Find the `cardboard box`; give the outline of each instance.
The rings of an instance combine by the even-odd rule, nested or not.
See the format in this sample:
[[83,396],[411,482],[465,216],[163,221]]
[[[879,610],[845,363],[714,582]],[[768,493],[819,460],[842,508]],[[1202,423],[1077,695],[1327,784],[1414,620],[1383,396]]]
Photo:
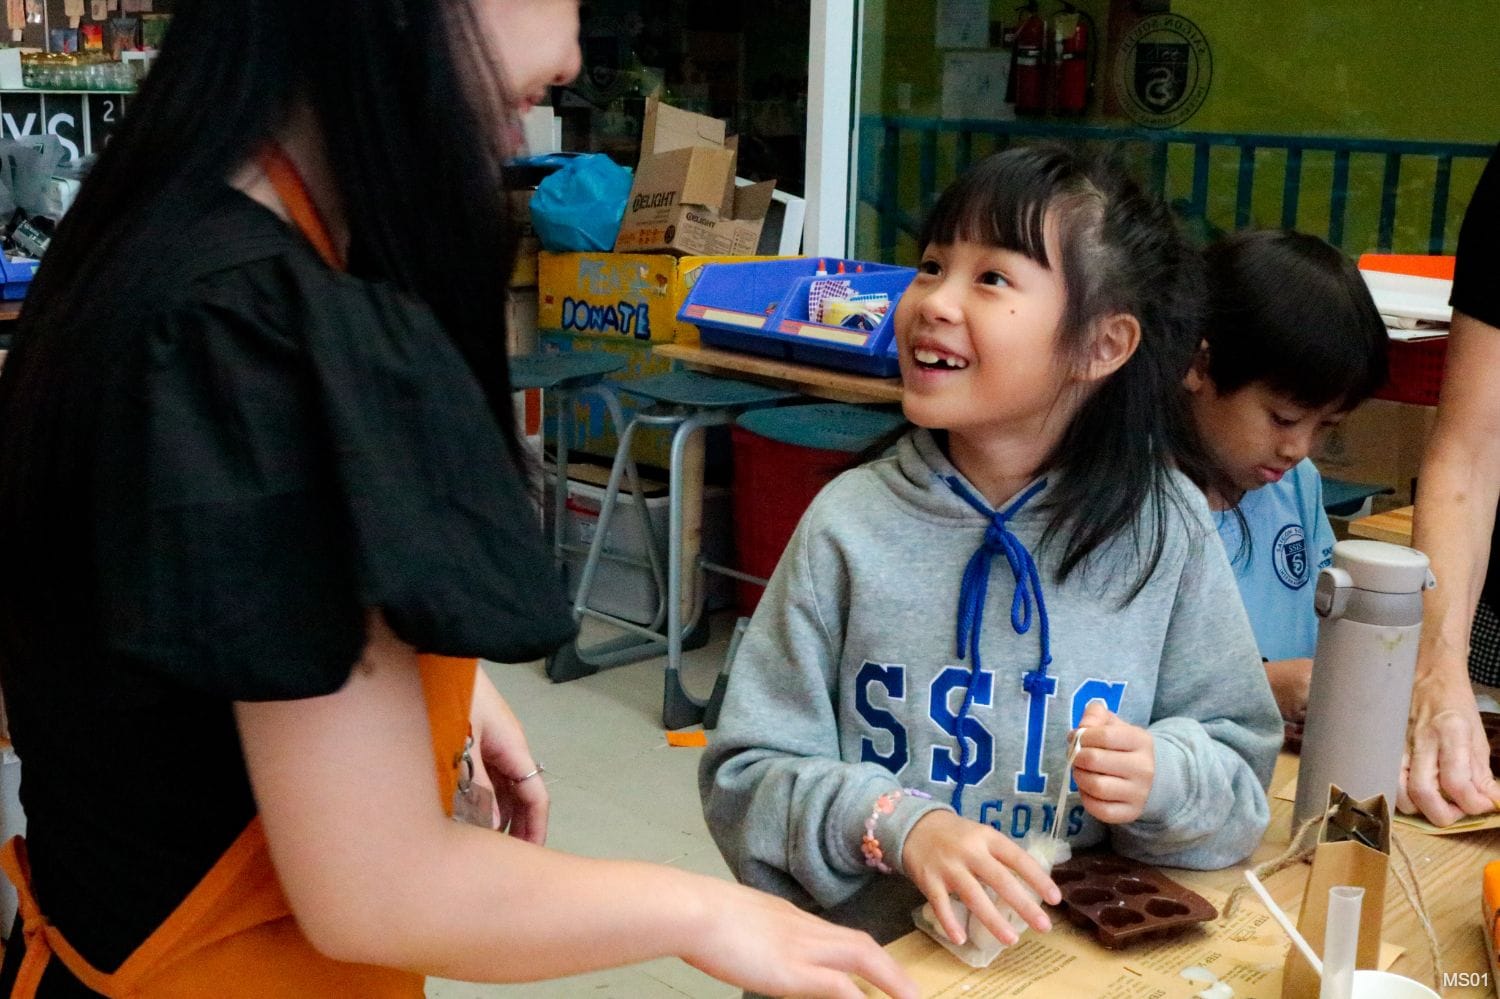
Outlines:
[[616,252],[658,252],[702,256],[747,255],[755,253],[775,187],[774,180],[743,187],[736,187],[737,141],[726,136],[724,122],[673,108],[654,99],[648,102],[642,140],[642,153],[615,246]]
[[536,254],[540,252],[541,246],[533,225],[530,210],[530,202],[535,190],[532,186],[509,191],[507,195],[512,218],[517,227],[517,251],[510,283],[511,287],[532,287],[538,282]]
[[698,327],[677,321],[677,313],[705,263],[743,261],[746,257],[702,256],[679,257],[662,254],[578,253],[560,254],[541,252],[539,259],[539,303],[537,323],[541,329],[642,341],[698,344]]
[[1372,399],[1360,406],[1326,436],[1312,456],[1321,474],[1350,481],[1391,486],[1396,491],[1393,495],[1379,498],[1383,506],[1405,506],[1411,504],[1424,450],[1435,419],[1436,408]]
[[644,161],[651,156],[689,147],[725,147],[727,140],[727,127],[722,120],[700,115],[667,105],[654,98],[647,102],[644,118],[640,160]]
[[508,353],[513,356],[533,354],[539,350],[538,321],[538,294],[535,288],[513,288],[507,290],[505,309],[505,318]]
[[535,235],[522,237],[518,242],[517,252],[509,284],[513,288],[534,288],[538,281],[538,255],[541,251],[540,241]]
[[673,194],[670,183],[663,189],[652,194],[632,195],[632,206],[643,205],[647,207],[628,208],[615,244],[616,252],[662,252],[698,256],[753,255],[757,250],[774,189],[774,181],[737,189],[719,209],[694,204],[670,204]]

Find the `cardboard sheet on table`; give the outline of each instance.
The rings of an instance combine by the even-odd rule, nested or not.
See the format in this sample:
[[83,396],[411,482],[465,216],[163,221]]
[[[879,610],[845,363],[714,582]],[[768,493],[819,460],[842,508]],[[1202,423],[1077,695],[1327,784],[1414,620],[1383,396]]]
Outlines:
[[[1143,942],[1121,951],[1105,950],[1088,934],[1054,913],[1058,922],[1049,934],[1028,933],[986,969],[971,969],[919,930],[891,944],[889,950],[915,979],[925,999],[998,999],[1015,996],[1095,996],[1104,999],[1188,999],[1204,989],[1205,983],[1186,980],[1179,974],[1186,968],[1204,967],[1234,988],[1235,999],[1280,999],[1283,962],[1290,944],[1265,908],[1252,899],[1245,899],[1231,920],[1221,919],[1167,939]],[[1383,942],[1379,967],[1387,970],[1403,952],[1402,948]],[[1204,890],[1202,894],[1222,912],[1227,895]],[[881,995],[867,987],[867,995]]]
[[[1470,817],[1445,827],[1438,827],[1417,816],[1398,813],[1395,817],[1396,825],[1401,829],[1436,836],[1448,836],[1500,829],[1500,811],[1485,815]],[[1296,783],[1295,779],[1285,783],[1279,788],[1272,792],[1272,797],[1277,800],[1295,802],[1296,792]]]

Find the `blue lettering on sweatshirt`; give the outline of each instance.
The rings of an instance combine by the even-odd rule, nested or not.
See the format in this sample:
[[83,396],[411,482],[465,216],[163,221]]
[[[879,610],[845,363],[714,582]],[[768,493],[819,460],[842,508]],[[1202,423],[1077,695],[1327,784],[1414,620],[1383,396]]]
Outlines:
[[[1019,841],[1032,832],[1051,833],[1055,818],[1055,806],[1049,803],[1010,802],[1005,799],[993,799],[981,803],[978,821]],[[1082,804],[1077,804],[1067,810],[1067,824],[1064,835],[1071,838],[1082,831],[1086,810]],[[1038,829],[1038,812],[1040,824]]]
[[[1118,714],[1128,683],[1124,682],[1111,682],[1096,678],[1090,678],[1078,686],[1073,695],[1071,709],[1071,728],[1076,729],[1090,703],[1096,700],[1102,702],[1110,712]],[[1077,791],[1076,781],[1070,780],[1070,790]]]
[[[962,772],[964,785],[978,784],[990,775],[994,766],[994,738],[976,717],[971,714],[964,718],[960,732],[957,712],[949,703],[954,700],[950,695],[957,692],[960,705],[971,678],[971,670],[951,665],[939,673],[932,683],[929,701],[929,715],[942,731],[955,740],[964,739],[972,744],[967,765],[961,772],[957,747],[937,745],[932,748],[930,779],[939,784],[957,782]],[[988,707],[992,702],[994,673],[981,669],[973,677],[974,690],[973,705]]]
[[1050,701],[1056,696],[1057,680],[1056,675],[1045,675],[1035,682],[1029,694],[1026,741],[1023,759],[1024,769],[1015,773],[1015,793],[1040,794],[1046,792],[1047,778],[1040,770],[1044,746],[1047,714]]
[[[908,667],[865,661],[856,676],[854,694],[856,711],[869,733],[861,737],[860,761],[878,763],[898,775],[910,761],[911,735],[901,716],[877,705],[878,697],[904,715]],[[969,669],[951,665],[940,672],[930,685],[927,715],[944,736],[931,750],[930,779],[935,784],[954,783],[959,775],[957,709],[971,677]],[[1042,794],[1048,779],[1041,771],[1051,701],[1056,697],[1057,677],[1049,675],[1030,696],[1022,769],[1015,776],[1015,794]],[[979,784],[991,775],[995,765],[994,736],[972,712],[963,721],[962,732],[972,751],[964,776],[966,785]],[[1070,700],[1070,728],[1076,728],[1090,703],[1098,701],[1114,714],[1119,712],[1129,682],[1089,678],[1078,685]],[[983,669],[974,678],[974,705],[992,706],[995,674]],[[987,817],[989,812],[1004,809],[1004,798],[983,802],[978,820],[1009,833],[1001,819]],[[1030,807],[1005,821],[1023,837],[1035,820]],[[1082,805],[1070,812],[1068,836],[1081,830]],[[1052,805],[1044,805],[1043,829],[1050,829]],[[1076,782],[1070,781],[1070,791],[1077,791]],[[876,687],[882,694],[872,699]]]
[[889,753],[881,753],[874,740],[868,737],[861,738],[861,761],[879,763],[894,773],[899,773],[906,765],[909,755],[908,736],[905,728],[891,712],[875,707],[870,700],[870,687],[874,685],[882,688],[888,701],[900,702],[905,700],[905,668],[899,665],[888,665],[865,661],[856,677],[855,692],[856,710],[869,728],[889,734],[892,748]]

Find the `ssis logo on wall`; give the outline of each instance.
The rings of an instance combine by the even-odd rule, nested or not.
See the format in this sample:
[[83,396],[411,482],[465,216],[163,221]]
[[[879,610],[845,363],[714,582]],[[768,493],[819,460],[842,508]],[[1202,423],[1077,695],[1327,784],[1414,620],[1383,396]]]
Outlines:
[[1212,77],[1212,58],[1206,35],[1191,21],[1177,14],[1158,14],[1144,18],[1125,34],[1117,55],[1114,85],[1121,104],[1136,123],[1149,128],[1172,128],[1187,120],[1200,109],[1207,97]]

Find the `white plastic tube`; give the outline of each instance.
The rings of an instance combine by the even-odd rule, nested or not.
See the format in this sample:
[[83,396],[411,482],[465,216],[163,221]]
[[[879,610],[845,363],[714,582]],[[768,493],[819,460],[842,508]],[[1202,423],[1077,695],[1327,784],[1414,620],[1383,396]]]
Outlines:
[[1319,999],[1351,999],[1359,937],[1362,902],[1365,890],[1361,887],[1335,886],[1329,892],[1323,951],[1323,968]]

